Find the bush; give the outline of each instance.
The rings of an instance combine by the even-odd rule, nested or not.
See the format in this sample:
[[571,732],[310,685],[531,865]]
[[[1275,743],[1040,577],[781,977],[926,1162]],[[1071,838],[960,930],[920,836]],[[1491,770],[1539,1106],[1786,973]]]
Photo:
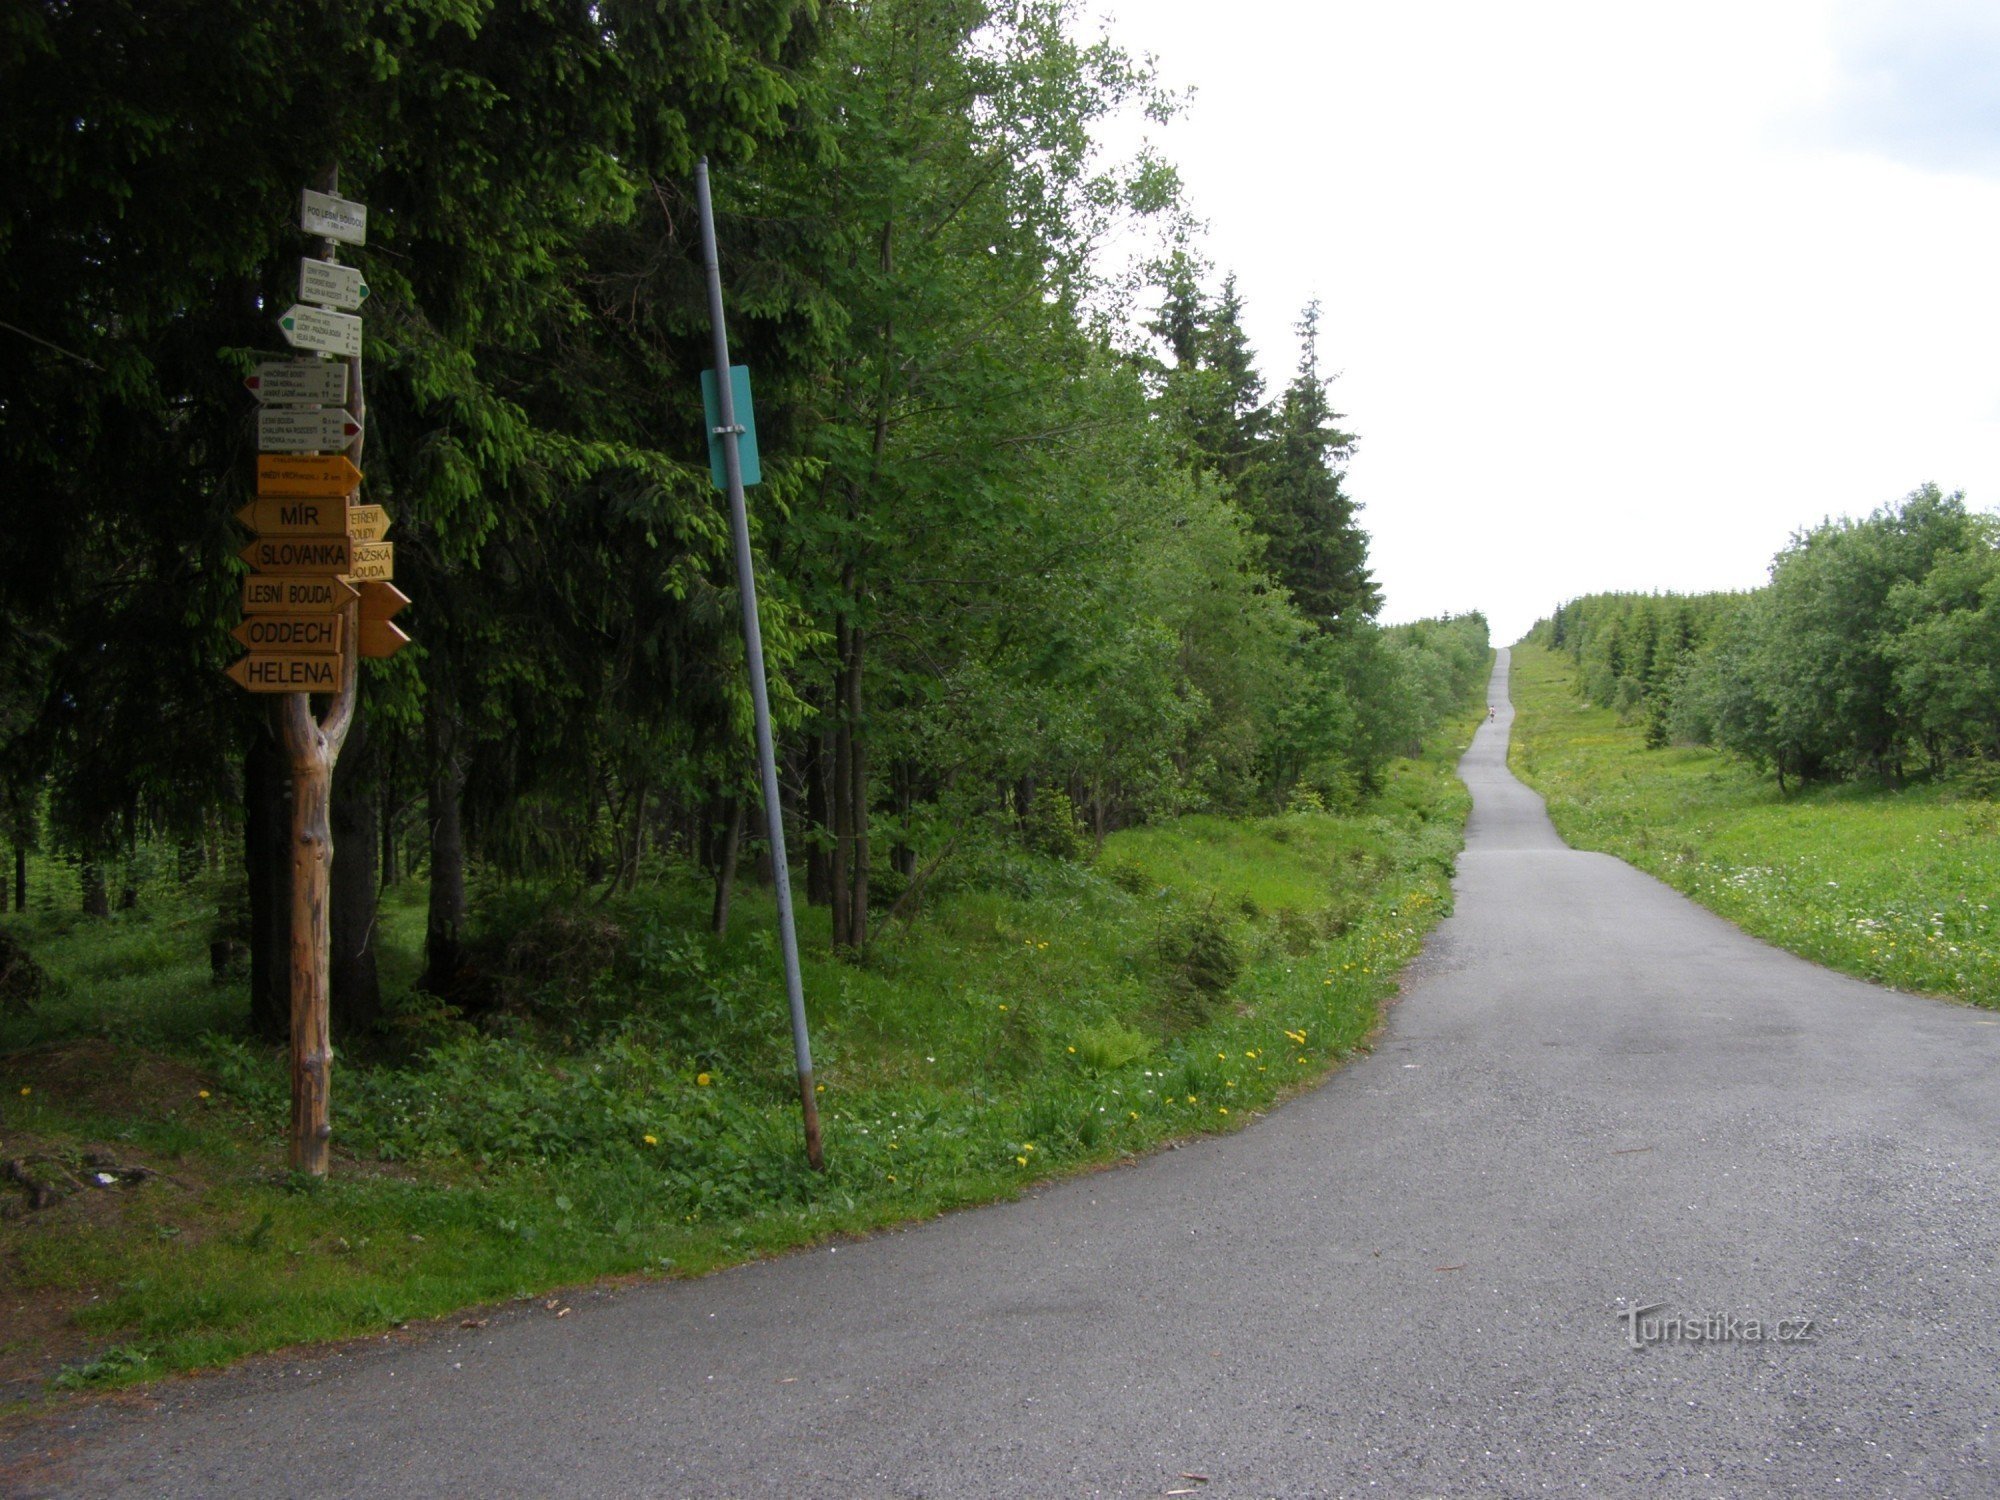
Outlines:
[[1044,786],[1037,791],[1026,821],[1024,841],[1029,849],[1057,859],[1075,861],[1082,859],[1086,851],[1085,837],[1068,794],[1060,789]]

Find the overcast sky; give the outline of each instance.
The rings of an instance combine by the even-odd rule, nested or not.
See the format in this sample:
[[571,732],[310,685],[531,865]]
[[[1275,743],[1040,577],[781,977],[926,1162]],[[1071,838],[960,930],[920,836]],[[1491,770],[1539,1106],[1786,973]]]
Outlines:
[[1179,167],[1218,269],[1236,271],[1260,365],[1274,391],[1291,375],[1298,311],[1313,296],[1324,304],[1320,352],[1339,408],[1363,440],[1349,471],[1391,621],[1480,607],[1504,645],[1560,600],[1588,590],[1751,588],[1793,530],[1830,514],[1863,514],[1926,481],[1964,490],[1976,509],[2000,506],[2000,4],[1992,0],[1684,0],[1678,4],[1369,0],[1118,0],[1109,29],[1129,51],[1154,53],[1164,81],[1196,90],[1184,117],[1152,136]]

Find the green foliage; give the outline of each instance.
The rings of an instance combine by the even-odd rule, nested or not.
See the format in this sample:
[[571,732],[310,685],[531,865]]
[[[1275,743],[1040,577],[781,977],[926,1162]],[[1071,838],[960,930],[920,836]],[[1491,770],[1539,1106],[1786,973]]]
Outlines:
[[1571,602],[1537,625],[1527,639],[1568,654],[1585,701],[1615,707],[1623,723],[1644,719],[1649,748],[1676,742],[1719,745],[1774,773],[1780,786],[1865,776],[1895,782],[1917,765],[1939,776],[1960,760],[2000,757],[2000,718],[1993,689],[2000,686],[2000,521],[1967,511],[1962,498],[1928,485],[1861,521],[1831,521],[1799,533],[1773,561],[1770,585],[1749,595],[1673,596],[1596,595]]

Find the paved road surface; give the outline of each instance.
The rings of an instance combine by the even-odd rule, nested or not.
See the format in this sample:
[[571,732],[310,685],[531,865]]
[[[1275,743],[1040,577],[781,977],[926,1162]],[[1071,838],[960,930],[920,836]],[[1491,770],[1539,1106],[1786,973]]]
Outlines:
[[[1377,1051],[1248,1131],[905,1232],[677,1284],[579,1300],[573,1317],[519,1316],[480,1331],[163,1387],[156,1411],[95,1409],[44,1441],[67,1447],[30,1477],[35,1492],[87,1495],[918,1496],[1589,1494],[2000,1495],[2000,1070],[2000,1026],[1990,1014],[1870,988],[1765,947],[1615,859],[1567,850],[1505,763],[1506,655],[1491,690],[1500,710],[1463,762],[1476,802],[1453,915],[1434,936]],[[1812,1343],[1629,1344],[1619,1308],[1655,1304],[1661,1317],[1811,1318]]]

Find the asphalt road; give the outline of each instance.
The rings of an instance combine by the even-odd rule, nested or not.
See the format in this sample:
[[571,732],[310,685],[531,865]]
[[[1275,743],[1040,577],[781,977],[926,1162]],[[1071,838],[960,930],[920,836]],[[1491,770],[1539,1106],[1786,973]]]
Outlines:
[[[1506,654],[1492,690],[1500,709],[1463,761],[1476,801],[1452,915],[1421,957],[1377,1050],[1249,1130],[914,1229],[708,1277],[575,1300],[571,1317],[525,1312],[472,1331],[162,1386],[154,1406],[100,1405],[39,1436],[40,1460],[11,1472],[30,1492],[79,1495],[910,1496],[1589,1494],[2000,1495],[2000,1023],[1986,1013],[1869,987],[1763,946],[1611,857],[1569,851],[1504,763]],[[1656,1306],[1658,1342],[1620,1308]]]

